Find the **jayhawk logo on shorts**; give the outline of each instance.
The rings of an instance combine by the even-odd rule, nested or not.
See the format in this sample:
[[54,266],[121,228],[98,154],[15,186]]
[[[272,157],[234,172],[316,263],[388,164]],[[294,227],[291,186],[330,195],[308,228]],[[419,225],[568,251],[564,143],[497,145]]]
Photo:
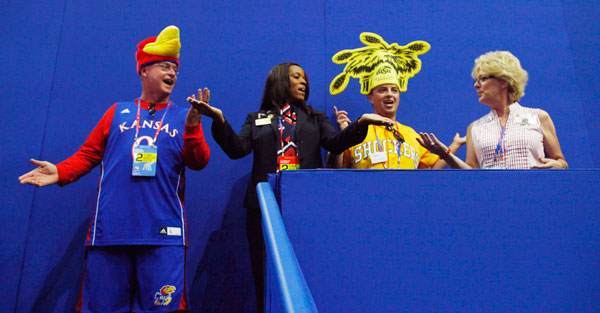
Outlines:
[[160,291],[155,293],[154,300],[154,304],[157,305],[167,306],[172,300],[171,294],[173,294],[176,290],[176,286],[166,285],[160,289]]

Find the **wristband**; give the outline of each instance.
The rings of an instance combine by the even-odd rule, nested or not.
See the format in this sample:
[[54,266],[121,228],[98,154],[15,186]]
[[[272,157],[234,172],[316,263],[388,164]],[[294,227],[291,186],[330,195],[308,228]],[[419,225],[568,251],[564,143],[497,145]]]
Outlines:
[[443,156],[440,156],[440,158],[444,160],[450,155],[451,151],[451,150],[449,147]]

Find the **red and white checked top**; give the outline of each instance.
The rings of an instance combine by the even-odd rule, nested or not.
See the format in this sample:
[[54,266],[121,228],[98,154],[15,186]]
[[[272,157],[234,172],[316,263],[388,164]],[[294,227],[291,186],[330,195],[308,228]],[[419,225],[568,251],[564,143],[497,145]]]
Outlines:
[[516,102],[509,106],[509,115],[505,126],[504,135],[502,137],[502,128],[497,114],[494,110],[474,122],[471,131],[471,135],[476,155],[480,168],[485,169],[528,169],[535,165],[541,164],[537,158],[544,158],[543,135],[538,114],[541,110],[523,107]]

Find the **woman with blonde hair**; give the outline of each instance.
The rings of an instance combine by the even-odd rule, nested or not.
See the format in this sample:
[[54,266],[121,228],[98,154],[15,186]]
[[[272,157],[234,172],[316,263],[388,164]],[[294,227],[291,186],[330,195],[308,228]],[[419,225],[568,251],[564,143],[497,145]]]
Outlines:
[[489,113],[470,124],[467,131],[467,153],[465,163],[451,153],[449,149],[432,134],[421,133],[420,144],[441,157],[453,168],[512,169],[546,168],[567,169],[568,165],[562,153],[553,122],[545,110],[522,107],[518,101],[523,97],[528,78],[527,72],[522,68],[519,60],[508,51],[494,51],[482,55],[476,59],[472,74],[479,101],[492,109]]

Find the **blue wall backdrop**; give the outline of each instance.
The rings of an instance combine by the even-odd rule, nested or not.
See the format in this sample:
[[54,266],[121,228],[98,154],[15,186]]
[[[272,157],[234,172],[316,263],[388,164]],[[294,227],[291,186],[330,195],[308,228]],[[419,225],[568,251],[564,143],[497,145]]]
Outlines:
[[[430,0],[418,1],[170,1],[3,1],[0,13],[0,58],[4,75],[0,75],[0,93],[5,102],[0,106],[2,146],[0,150],[0,173],[3,183],[0,198],[0,274],[4,288],[1,312],[70,312],[75,305],[84,264],[84,237],[95,197],[99,173],[97,169],[74,184],[62,188],[55,186],[40,188],[19,185],[16,177],[30,170],[29,157],[58,162],[75,152],[105,111],[113,102],[137,98],[141,91],[134,55],[137,43],[173,23],[182,29],[181,73],[172,99],[180,104],[199,87],[210,87],[212,104],[221,108],[233,126],[239,129],[247,112],[258,109],[266,76],[271,66],[291,60],[302,65],[311,79],[310,105],[331,115],[334,105],[349,111],[352,119],[372,109],[353,80],[341,95],[331,96],[328,92],[329,83],[344,67],[331,63],[331,56],[341,49],[362,47],[358,35],[364,31],[379,33],[386,41],[404,44],[418,39],[429,42],[433,48],[422,57],[422,71],[408,82],[408,92],[402,94],[398,120],[420,131],[433,131],[446,142],[457,132],[464,134],[469,123],[489,111],[487,107],[477,102],[470,75],[474,57],[491,50],[512,50],[531,76],[522,105],[545,108],[554,120],[565,157],[572,168],[600,168],[599,62],[600,5],[595,1],[454,1],[449,3]],[[253,312],[254,301],[244,228],[245,211],[241,206],[252,158],[230,161],[209,135],[212,157],[207,168],[199,172],[189,171],[186,197],[190,242],[188,272],[194,312]],[[210,133],[210,120],[203,119],[205,133]]]

